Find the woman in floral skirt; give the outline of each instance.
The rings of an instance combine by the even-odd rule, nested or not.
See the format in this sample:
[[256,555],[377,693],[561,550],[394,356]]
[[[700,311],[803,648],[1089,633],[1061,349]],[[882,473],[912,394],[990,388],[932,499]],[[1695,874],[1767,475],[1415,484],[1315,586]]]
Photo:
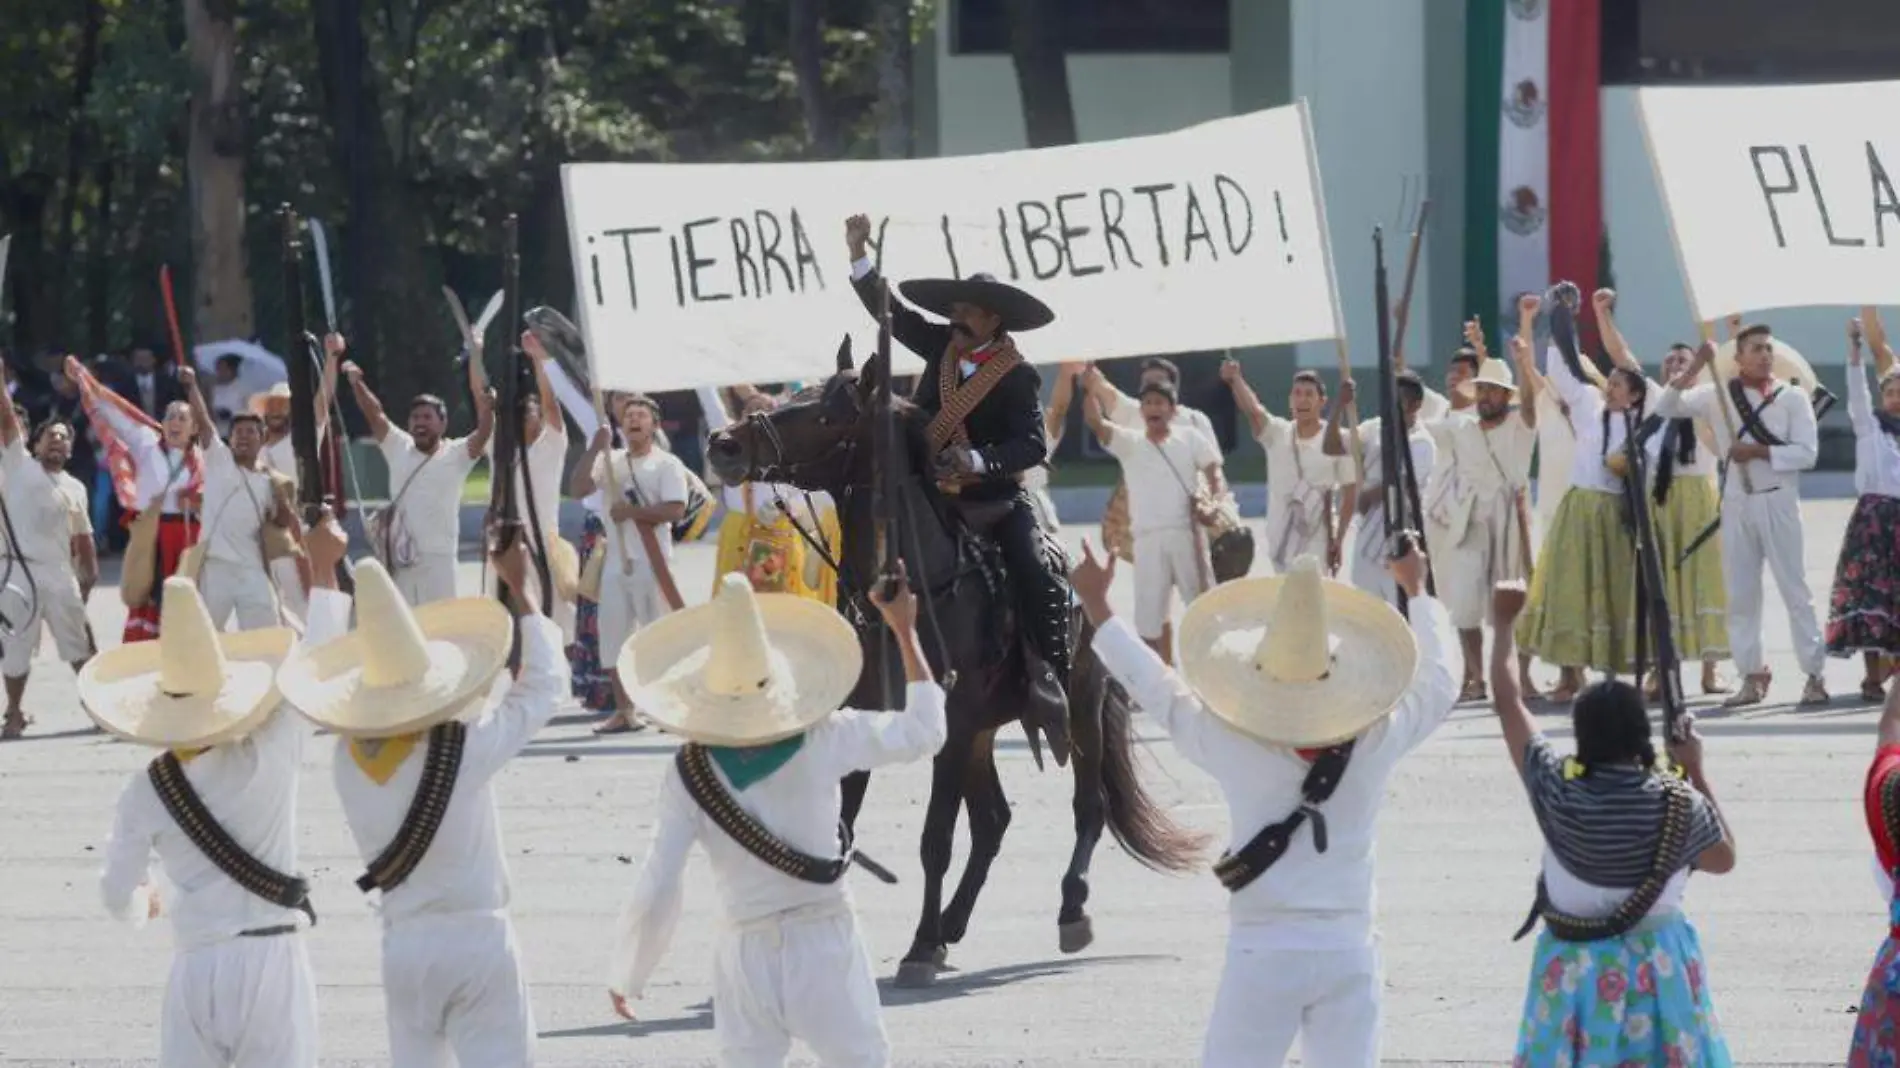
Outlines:
[[1900,369],[1888,368],[1880,377],[1876,402],[1863,361],[1861,323],[1856,319],[1849,327],[1848,409],[1856,440],[1855,482],[1858,500],[1840,548],[1826,629],[1827,651],[1836,658],[1863,654],[1866,662],[1860,696],[1867,701],[1881,701],[1887,672],[1885,661],[1900,654]]
[[1895,893],[1896,874],[1900,872],[1900,790],[1900,686],[1887,695],[1878,730],[1876,751],[1863,788],[1865,821],[1874,844],[1877,886],[1889,910],[1889,930],[1870,969],[1856,1021],[1847,1065],[1851,1068],[1888,1068],[1900,1062],[1900,902]]
[[1518,689],[1516,654],[1511,625],[1523,607],[1524,592],[1500,587],[1494,595],[1496,633],[1490,670],[1495,706],[1505,741],[1524,782],[1546,844],[1536,903],[1520,937],[1542,918],[1517,1044],[1515,1065],[1619,1068],[1625,1064],[1722,1067],[1733,1064],[1709,993],[1706,966],[1696,930],[1680,907],[1690,870],[1718,874],[1733,870],[1734,843],[1703,774],[1701,744],[1691,727],[1669,753],[1683,767],[1685,779],[1657,767],[1645,702],[1638,688],[1617,680],[1594,683],[1579,694],[1571,712],[1578,754],[1562,759],[1538,731]]

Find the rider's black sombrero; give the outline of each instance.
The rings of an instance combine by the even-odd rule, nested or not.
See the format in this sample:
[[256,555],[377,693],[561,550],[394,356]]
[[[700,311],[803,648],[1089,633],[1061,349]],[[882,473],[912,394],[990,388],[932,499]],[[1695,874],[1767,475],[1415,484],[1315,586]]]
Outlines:
[[907,281],[899,285],[900,293],[915,306],[948,319],[954,303],[965,303],[982,307],[1001,317],[1003,330],[1022,333],[1047,325],[1055,319],[1053,311],[1035,297],[986,273],[977,273],[966,279],[927,279]]

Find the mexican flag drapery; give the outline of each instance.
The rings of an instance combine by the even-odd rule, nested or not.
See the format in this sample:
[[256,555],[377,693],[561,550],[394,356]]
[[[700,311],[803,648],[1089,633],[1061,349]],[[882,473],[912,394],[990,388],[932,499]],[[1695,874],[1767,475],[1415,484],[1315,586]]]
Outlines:
[[1467,228],[1465,252],[1466,312],[1481,317],[1491,338],[1515,328],[1515,297],[1526,291],[1540,292],[1559,278],[1576,282],[1587,300],[1597,284],[1602,234],[1599,88],[1600,0],[1469,0],[1467,30]]

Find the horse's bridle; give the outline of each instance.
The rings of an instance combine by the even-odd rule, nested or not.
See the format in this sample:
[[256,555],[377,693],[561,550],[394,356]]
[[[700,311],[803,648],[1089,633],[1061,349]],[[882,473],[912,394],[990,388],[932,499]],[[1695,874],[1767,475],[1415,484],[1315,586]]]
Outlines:
[[763,462],[755,461],[750,472],[752,481],[777,482],[798,484],[801,473],[829,463],[835,458],[842,457],[847,472],[858,444],[856,435],[847,435],[830,445],[816,457],[796,462],[787,462],[784,444],[768,413],[754,412],[746,416],[745,424],[771,446],[771,460]]

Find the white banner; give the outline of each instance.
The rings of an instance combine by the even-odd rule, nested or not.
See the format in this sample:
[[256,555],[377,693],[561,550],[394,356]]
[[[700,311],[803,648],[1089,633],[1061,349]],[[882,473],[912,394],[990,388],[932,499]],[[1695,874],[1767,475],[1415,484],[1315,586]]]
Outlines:
[[1789,87],[1640,89],[1639,110],[1696,317],[1709,321],[1732,313],[1785,307],[1900,303],[1900,203],[1893,177],[1900,174],[1900,81]]
[[[1204,350],[1334,337],[1336,317],[1323,222],[1303,108],[1291,106],[1208,123],[1166,135],[1032,151],[911,161],[733,165],[573,164],[562,167],[582,326],[601,387],[652,391],[821,377],[831,370],[839,338],[850,331],[862,356],[875,341],[876,328],[852,286],[843,221],[860,211],[873,219],[873,257],[892,281],[989,273],[1033,293],[1056,312],[1055,323],[1017,339],[1026,358],[1037,363]],[[914,372],[921,363],[898,348],[898,373]]]

